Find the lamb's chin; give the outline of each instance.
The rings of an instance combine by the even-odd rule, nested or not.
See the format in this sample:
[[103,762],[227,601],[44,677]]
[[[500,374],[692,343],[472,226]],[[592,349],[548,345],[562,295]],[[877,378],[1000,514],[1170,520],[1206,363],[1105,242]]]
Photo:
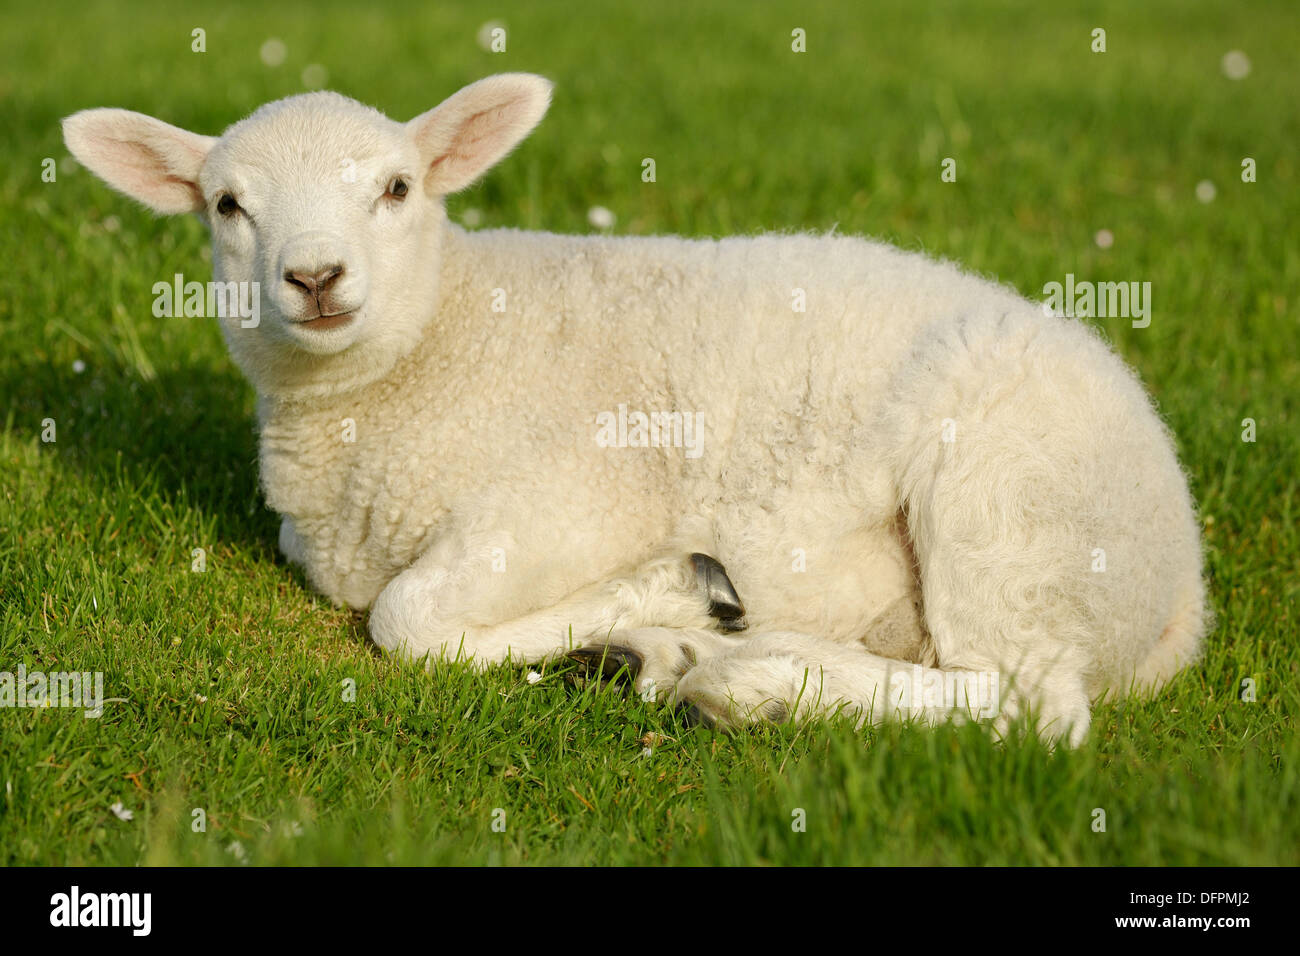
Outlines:
[[347,349],[357,341],[362,323],[362,319],[359,309],[351,312],[321,317],[305,321],[286,321],[283,326],[286,336],[297,349],[318,355],[332,355]]

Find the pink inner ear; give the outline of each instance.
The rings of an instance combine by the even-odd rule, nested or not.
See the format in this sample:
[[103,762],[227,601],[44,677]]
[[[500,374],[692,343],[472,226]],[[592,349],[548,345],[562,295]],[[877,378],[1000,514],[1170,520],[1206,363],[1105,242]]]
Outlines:
[[[472,166],[477,158],[486,153],[490,156],[494,129],[504,125],[504,107],[481,111],[471,116],[463,123],[446,153],[433,161],[430,166],[431,171],[443,169],[447,178],[454,178],[464,173],[463,167]],[[501,114],[495,125],[483,119],[493,112]]]
[[[105,137],[95,142],[95,149],[102,162],[93,164],[92,169],[117,188],[164,212],[191,212],[203,206],[203,199],[196,183],[186,178],[164,154],[146,142],[122,140]],[[185,151],[197,170],[202,164],[202,155],[181,143],[173,142],[166,144],[171,148]]]
[[445,151],[430,162],[426,182],[437,192],[454,192],[464,188],[498,161],[531,130],[534,121],[529,117],[526,100],[522,98],[482,109],[468,116],[453,131],[430,129],[431,135],[444,137],[448,140]]

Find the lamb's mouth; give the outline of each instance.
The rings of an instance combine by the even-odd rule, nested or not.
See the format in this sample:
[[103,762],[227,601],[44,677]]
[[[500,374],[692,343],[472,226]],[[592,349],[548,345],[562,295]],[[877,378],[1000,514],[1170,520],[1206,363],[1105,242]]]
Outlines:
[[298,327],[319,330],[330,330],[348,323],[355,317],[355,310],[351,311],[320,315],[314,318],[293,322]]

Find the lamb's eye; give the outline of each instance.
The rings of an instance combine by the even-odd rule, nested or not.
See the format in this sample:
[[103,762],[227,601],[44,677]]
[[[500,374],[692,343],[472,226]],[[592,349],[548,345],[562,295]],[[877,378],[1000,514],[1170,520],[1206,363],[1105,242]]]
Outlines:
[[400,200],[406,196],[408,192],[408,185],[405,179],[401,177],[395,177],[388,185],[386,195]]
[[219,199],[216,206],[218,213],[224,216],[230,216],[237,212],[240,208],[238,204],[231,194],[227,193],[223,193]]

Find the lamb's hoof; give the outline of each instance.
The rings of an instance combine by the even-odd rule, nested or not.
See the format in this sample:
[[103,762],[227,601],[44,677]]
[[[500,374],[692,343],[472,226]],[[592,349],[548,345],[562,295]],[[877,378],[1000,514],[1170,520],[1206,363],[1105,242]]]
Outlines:
[[709,599],[709,614],[719,621],[721,628],[728,631],[741,631],[747,627],[744,608],[739,597],[722,564],[711,556],[701,553],[692,553],[691,562],[701,587]]
[[682,702],[677,705],[675,709],[687,726],[711,729],[715,727],[715,721],[701,710],[694,703]]
[[628,648],[614,645],[601,645],[576,648],[566,654],[567,658],[581,665],[588,676],[596,675],[603,680],[612,680],[618,675],[623,674],[634,680],[642,668],[643,661],[640,655]]

